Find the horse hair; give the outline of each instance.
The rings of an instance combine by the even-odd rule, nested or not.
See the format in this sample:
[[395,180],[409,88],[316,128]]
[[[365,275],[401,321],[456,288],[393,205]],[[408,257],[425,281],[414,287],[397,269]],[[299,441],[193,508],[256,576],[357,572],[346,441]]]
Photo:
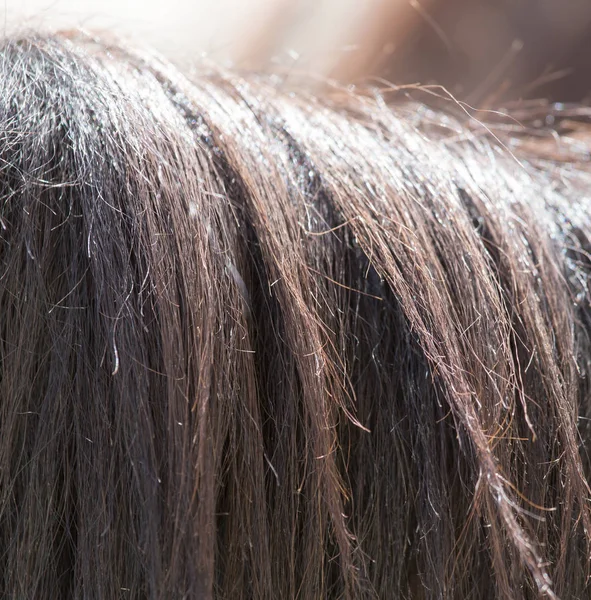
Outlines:
[[587,147],[564,160],[546,153],[549,144],[569,144],[567,139],[508,133],[503,139],[463,115],[407,93],[335,87],[316,94],[285,89],[269,76],[235,73],[204,64],[189,76],[149,52],[73,32],[6,37],[0,49],[0,597],[37,599],[454,598],[588,598],[591,543],[590,374],[591,173]]

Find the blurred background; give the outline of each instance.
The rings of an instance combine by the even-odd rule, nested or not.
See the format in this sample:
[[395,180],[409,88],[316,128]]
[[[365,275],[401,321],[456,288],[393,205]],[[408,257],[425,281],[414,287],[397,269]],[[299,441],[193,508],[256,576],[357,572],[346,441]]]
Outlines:
[[183,66],[196,62],[203,55],[238,67],[279,70],[354,83],[372,77],[386,79],[396,83],[439,83],[457,97],[482,108],[501,105],[504,101],[532,98],[546,98],[552,101],[580,101],[591,95],[591,0],[52,0],[4,0],[3,29],[9,33],[32,27],[81,27],[86,29],[115,31],[155,47]]

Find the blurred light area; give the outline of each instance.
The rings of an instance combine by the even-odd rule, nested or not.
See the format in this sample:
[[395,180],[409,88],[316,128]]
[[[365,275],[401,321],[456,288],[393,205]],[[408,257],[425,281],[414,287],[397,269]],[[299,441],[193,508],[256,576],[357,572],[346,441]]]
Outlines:
[[299,70],[326,74],[339,64],[346,63],[351,53],[361,46],[365,27],[386,6],[408,6],[408,0],[55,0],[5,0],[3,10],[4,30],[9,33],[29,28],[64,28],[81,27],[87,30],[116,32],[154,47],[180,64],[190,64],[204,54],[215,59],[253,68],[261,68],[277,63]]
[[278,4],[279,0],[250,0],[243,2],[236,0],[195,1],[184,0],[4,0],[4,15],[5,29],[10,32],[28,27],[41,28],[66,28],[79,27],[95,31],[105,30],[119,33],[151,45],[170,56],[183,61],[192,60],[194,56],[204,53],[229,58],[240,44],[240,39],[248,30],[260,28],[266,19],[268,13]]

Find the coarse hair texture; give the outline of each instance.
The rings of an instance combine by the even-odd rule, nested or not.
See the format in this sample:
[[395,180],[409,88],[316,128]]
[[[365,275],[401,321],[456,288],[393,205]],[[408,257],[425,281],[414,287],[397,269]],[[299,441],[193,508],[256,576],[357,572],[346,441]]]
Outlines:
[[333,87],[318,96],[285,90],[268,77],[231,73],[205,65],[186,77],[158,56],[78,33],[13,35],[0,44],[0,597],[18,599],[129,599],[406,598],[429,599],[588,598],[591,525],[589,481],[591,201],[588,145],[565,158],[546,152],[553,138],[513,133],[502,139],[451,110],[433,109],[410,96]]

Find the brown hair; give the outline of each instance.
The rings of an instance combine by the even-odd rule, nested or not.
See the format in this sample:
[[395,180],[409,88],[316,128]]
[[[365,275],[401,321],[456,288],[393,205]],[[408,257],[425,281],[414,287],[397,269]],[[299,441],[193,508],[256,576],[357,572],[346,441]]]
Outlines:
[[5,39],[0,50],[0,595],[7,598],[492,598],[585,597],[588,593],[591,526],[589,499],[589,294],[591,209],[587,155],[552,161],[516,137],[500,143],[453,114],[402,96],[387,106],[380,92],[333,89],[320,98],[282,90],[268,79],[203,68],[189,80],[160,58],[79,35],[33,35]]

